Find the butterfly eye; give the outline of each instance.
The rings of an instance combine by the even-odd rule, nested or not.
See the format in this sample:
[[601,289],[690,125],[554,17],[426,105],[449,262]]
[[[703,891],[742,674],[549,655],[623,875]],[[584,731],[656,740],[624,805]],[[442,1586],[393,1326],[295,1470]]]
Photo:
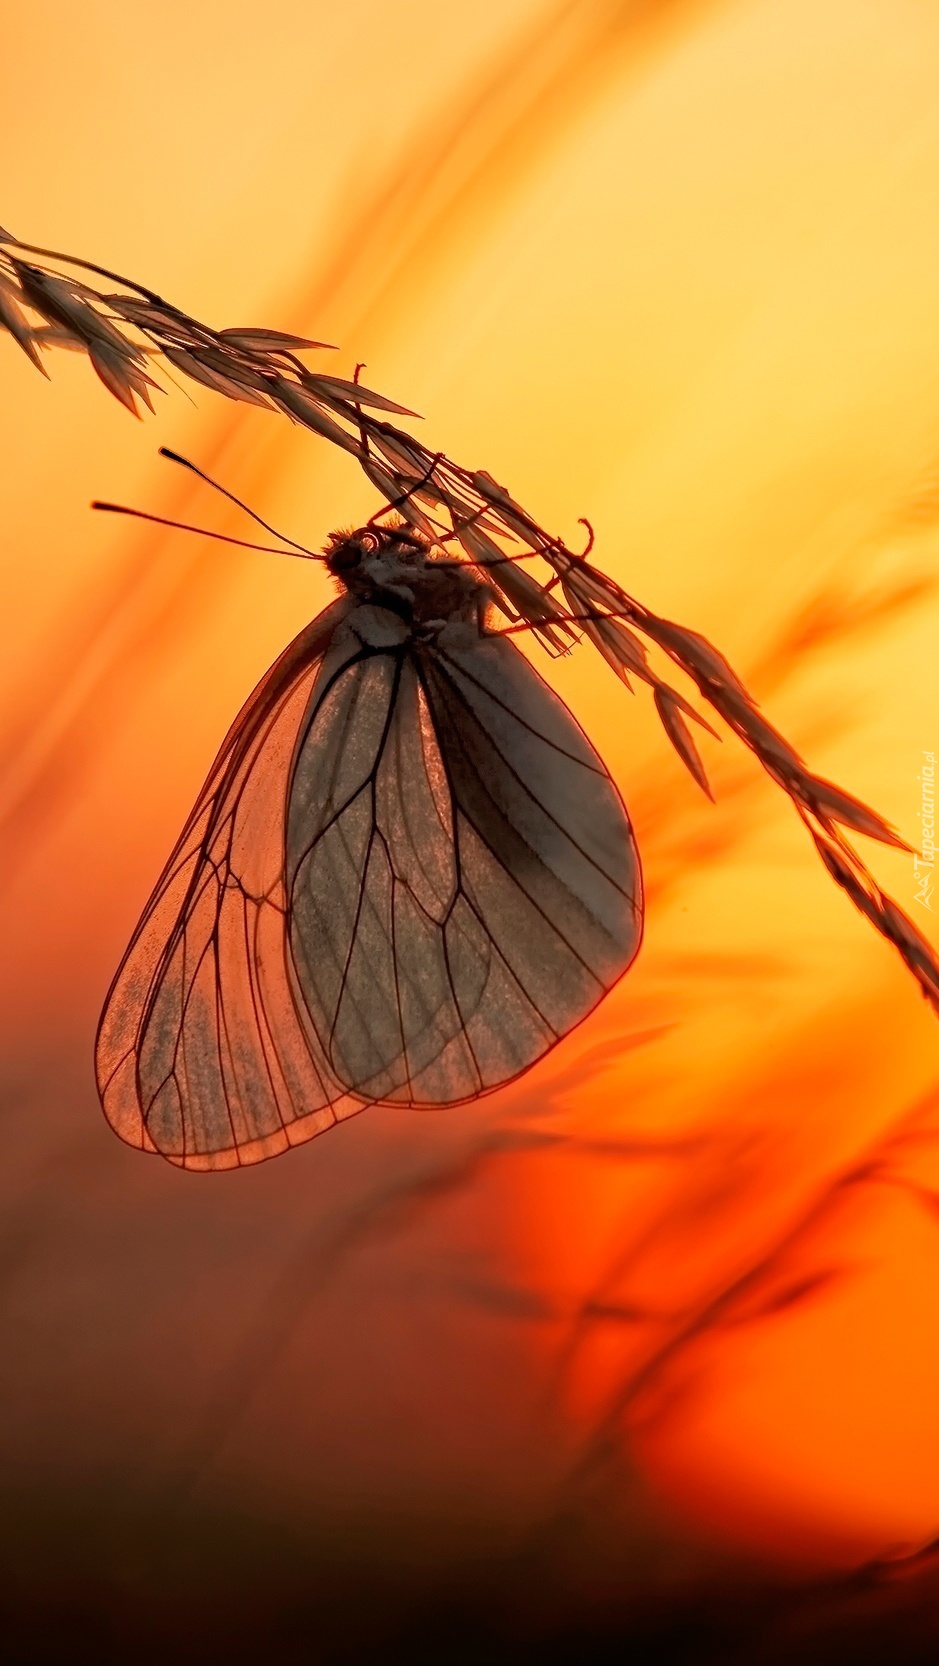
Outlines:
[[327,554],[327,565],[332,572],[337,573],[357,567],[360,563],[362,553],[360,541],[346,539],[334,546]]

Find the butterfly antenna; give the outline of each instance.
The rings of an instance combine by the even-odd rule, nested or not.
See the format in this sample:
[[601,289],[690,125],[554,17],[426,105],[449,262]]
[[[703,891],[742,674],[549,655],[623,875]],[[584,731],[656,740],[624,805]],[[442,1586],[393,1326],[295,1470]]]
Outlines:
[[238,497],[209,476],[189,460],[167,447],[161,447],[159,455],[187,469],[238,507],[264,529],[291,546],[294,551],[309,559],[324,559],[321,555],[310,550],[272,526]]
[[114,513],[141,519],[170,528],[194,533],[243,548],[266,553],[275,553],[292,557],[308,556],[308,552],[303,552],[293,549],[283,549],[272,546],[264,546],[227,535],[132,508],[105,501],[95,500],[89,505],[93,510]]

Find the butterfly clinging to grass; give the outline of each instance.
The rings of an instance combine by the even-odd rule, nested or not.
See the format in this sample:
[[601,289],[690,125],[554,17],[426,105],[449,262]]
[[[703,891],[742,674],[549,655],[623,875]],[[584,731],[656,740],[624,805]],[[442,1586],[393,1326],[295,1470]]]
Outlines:
[[388,419],[412,414],[359,383],[309,369],[302,355],[323,345],[266,328],[211,330],[150,291],[102,268],[0,236],[0,322],[37,367],[55,346],[84,349],[105,387],[133,412],[151,404],[160,362],[227,397],[279,411],[354,456],[385,504],[365,527],[332,534],[323,553],[289,548],[324,562],[340,594],[285,650],[237,716],[142,917],[106,1000],[97,1041],[97,1078],[107,1118],[125,1141],[192,1169],[223,1168],[271,1157],[374,1102],[438,1107],[475,1098],[526,1071],[590,1012],[630,966],[642,933],[641,869],[626,810],[610,775],[582,728],[512,640],[527,631],[555,655],[588,642],[623,680],[648,684],[667,736],[699,785],[709,790],[690,724],[710,725],[649,663],[645,643],[660,648],[791,798],[831,876],[895,950],[939,1011],[939,958],[873,878],[846,838],[845,827],[895,846],[904,843],[871,808],[814,774],[764,717],[720,653],[698,634],[659,617],[628,595],[589,558],[550,534],[485,471],[463,469]]

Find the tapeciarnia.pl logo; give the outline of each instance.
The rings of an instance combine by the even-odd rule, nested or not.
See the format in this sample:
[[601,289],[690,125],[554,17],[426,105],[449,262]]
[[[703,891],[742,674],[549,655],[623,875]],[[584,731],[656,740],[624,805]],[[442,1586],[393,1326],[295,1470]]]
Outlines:
[[920,823],[920,854],[913,857],[914,880],[915,889],[913,900],[931,911],[934,886],[935,854],[935,780],[936,758],[935,751],[924,751],[921,769],[917,777],[921,790],[920,794],[921,802],[917,818]]

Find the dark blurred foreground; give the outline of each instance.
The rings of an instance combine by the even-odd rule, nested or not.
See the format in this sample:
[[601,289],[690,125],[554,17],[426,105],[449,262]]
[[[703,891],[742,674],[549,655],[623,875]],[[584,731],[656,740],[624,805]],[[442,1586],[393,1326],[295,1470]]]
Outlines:
[[777,1584],[737,1568],[705,1580],[659,1564],[651,1580],[594,1548],[575,1519],[552,1523],[539,1542],[493,1557],[481,1542],[446,1545],[439,1530],[423,1533],[389,1520],[321,1542],[273,1523],[194,1515],[125,1519],[102,1503],[94,1520],[85,1508],[60,1511],[54,1523],[37,1507],[8,1498],[4,1518],[0,1657],[6,1663],[35,1662],[106,1666],[112,1663],[265,1662],[314,1666],[362,1662],[452,1666],[619,1661],[661,1663],[864,1663],[931,1662],[939,1659],[939,1562],[932,1556],[827,1582]]
[[440,1122],[365,1117],[284,1163],[203,1182],[120,1147],[93,1114],[90,1084],[51,1062],[46,1087],[35,1073],[11,1106],[6,1168],[5,1344],[0,1353],[0,1666],[183,1666],[257,1662],[264,1666],[546,1666],[616,1661],[682,1666],[787,1666],[791,1662],[878,1666],[939,1661],[939,1554],[841,1576],[786,1581],[667,1520],[623,1448],[592,1469],[548,1392],[528,1335],[542,1312],[494,1261],[495,1191],[467,1213],[473,1186],[518,1157],[493,1145],[467,1112]]

